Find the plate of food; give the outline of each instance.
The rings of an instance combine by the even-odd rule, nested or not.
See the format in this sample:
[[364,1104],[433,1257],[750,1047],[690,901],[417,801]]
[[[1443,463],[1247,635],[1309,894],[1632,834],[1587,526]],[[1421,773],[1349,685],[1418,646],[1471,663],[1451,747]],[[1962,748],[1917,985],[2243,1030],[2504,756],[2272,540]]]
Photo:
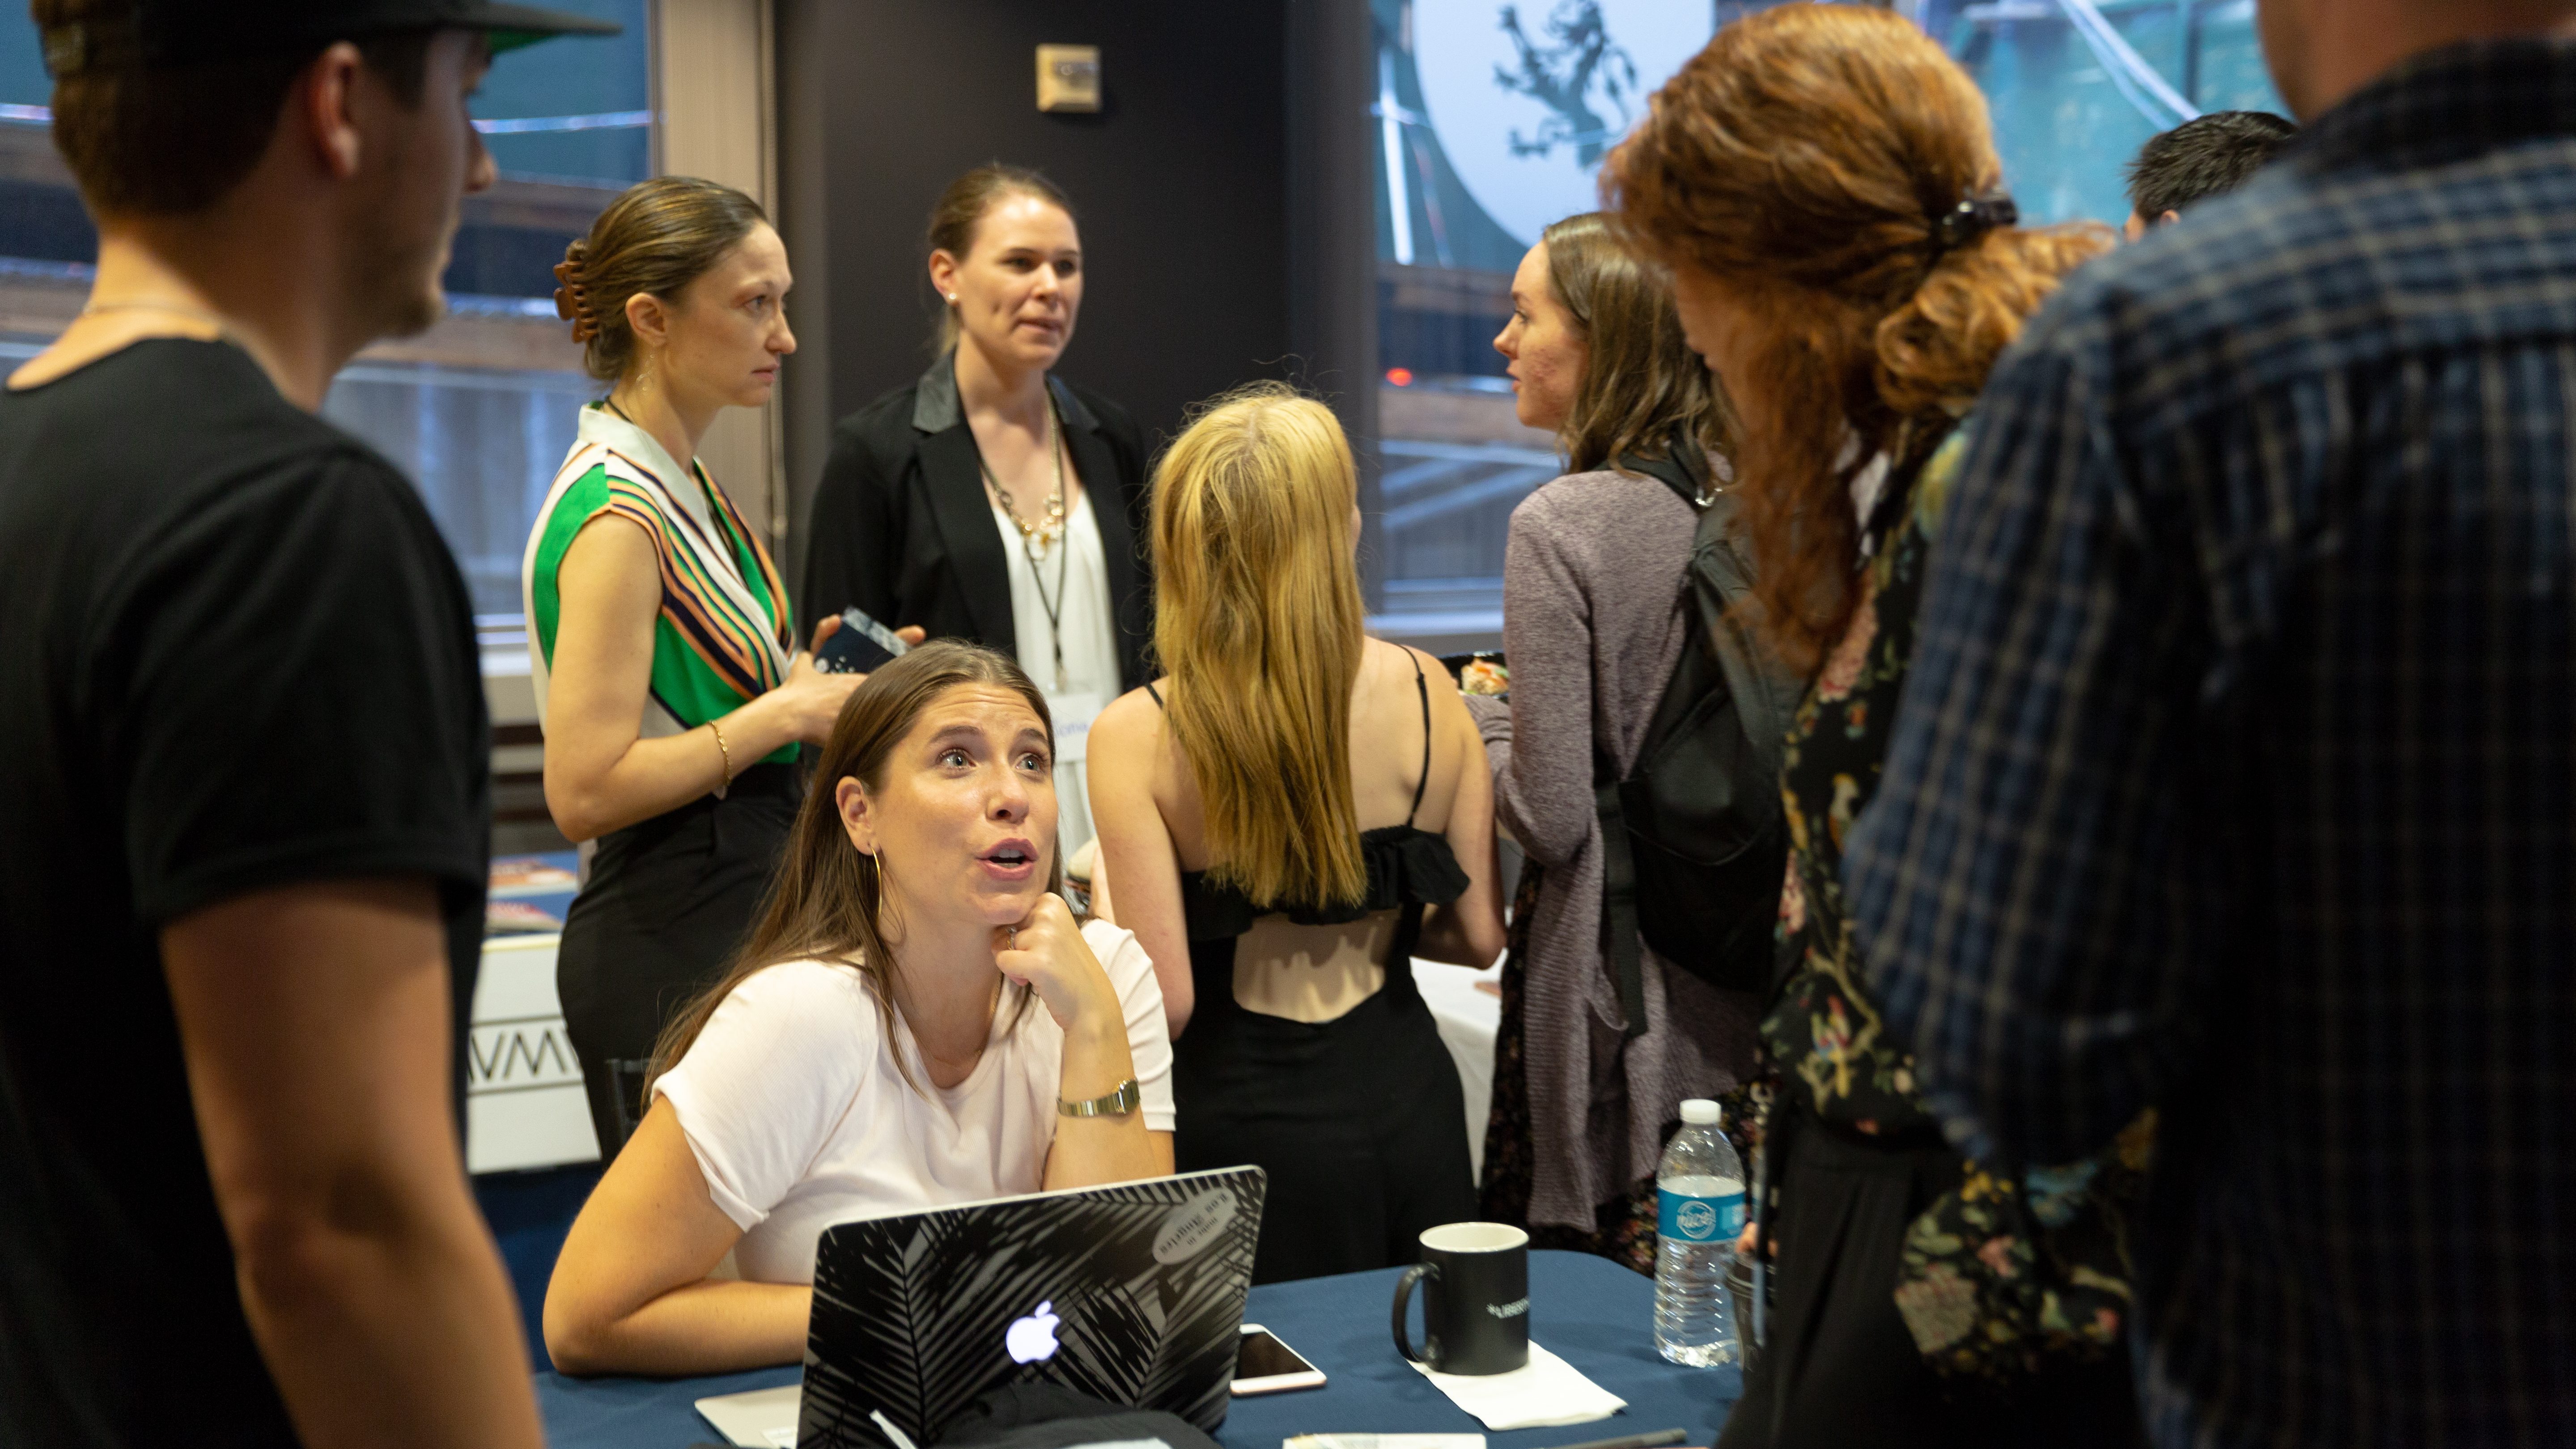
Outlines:
[[1502,651],[1476,651],[1442,657],[1442,662],[1449,670],[1463,694],[1507,698],[1510,672]]

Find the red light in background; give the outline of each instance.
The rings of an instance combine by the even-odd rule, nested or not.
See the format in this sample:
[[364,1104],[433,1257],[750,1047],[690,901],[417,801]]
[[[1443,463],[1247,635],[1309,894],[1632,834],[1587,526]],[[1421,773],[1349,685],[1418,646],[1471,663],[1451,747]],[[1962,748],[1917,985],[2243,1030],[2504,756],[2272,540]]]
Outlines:
[[1388,370],[1385,375],[1388,383],[1396,387],[1407,387],[1411,385],[1414,376],[1410,369],[1402,367],[1396,367]]

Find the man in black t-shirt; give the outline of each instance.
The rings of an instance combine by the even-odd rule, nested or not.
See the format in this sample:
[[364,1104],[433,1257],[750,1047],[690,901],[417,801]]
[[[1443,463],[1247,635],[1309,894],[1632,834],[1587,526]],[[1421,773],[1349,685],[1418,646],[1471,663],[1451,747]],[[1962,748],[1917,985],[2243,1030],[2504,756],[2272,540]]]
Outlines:
[[55,136],[100,227],[98,279],[83,316],[0,389],[0,1188],[0,1445],[536,1445],[540,1439],[515,1304],[462,1172],[458,1051],[478,955],[488,839],[487,735],[467,593],[419,498],[385,460],[314,416],[334,371],[371,338],[427,326],[461,198],[493,175],[464,111],[490,46],[597,24],[474,0],[34,0],[54,88]]

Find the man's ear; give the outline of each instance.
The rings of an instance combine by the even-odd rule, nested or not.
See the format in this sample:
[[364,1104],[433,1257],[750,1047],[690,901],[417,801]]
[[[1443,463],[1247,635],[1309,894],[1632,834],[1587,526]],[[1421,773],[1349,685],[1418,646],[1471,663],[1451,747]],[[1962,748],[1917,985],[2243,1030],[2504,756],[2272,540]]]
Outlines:
[[2156,225],[2160,226],[2173,224],[2181,219],[2178,210],[2172,209],[2166,209],[2156,220]]
[[835,803],[847,836],[861,853],[875,857],[878,848],[873,816],[863,785],[855,777],[844,777],[835,788]]
[[305,69],[304,76],[291,93],[288,109],[289,121],[300,121],[315,159],[332,180],[347,180],[357,174],[364,160],[362,132],[355,118],[354,97],[363,60],[355,44],[341,41],[330,46]]

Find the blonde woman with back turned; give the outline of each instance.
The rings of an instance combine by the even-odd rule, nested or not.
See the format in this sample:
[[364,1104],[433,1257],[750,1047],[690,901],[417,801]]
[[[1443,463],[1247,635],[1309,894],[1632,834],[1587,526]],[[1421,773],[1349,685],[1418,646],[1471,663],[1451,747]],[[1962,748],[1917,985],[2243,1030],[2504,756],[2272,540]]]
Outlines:
[[1420,1229],[1475,1216],[1460,1085],[1410,973],[1413,956],[1482,968],[1502,950],[1490,776],[1477,730],[1444,670],[1425,655],[1364,636],[1354,554],[1360,522],[1351,452],[1330,410],[1279,385],[1260,385],[1224,397],[1176,440],[1154,477],[1151,536],[1158,590],[1155,647],[1165,677],[1112,703],[1090,740],[1091,795],[1117,923],[1133,930],[1154,963],[1175,1043],[1176,1153],[1181,1170],[1254,1162],[1271,1173],[1256,1282],[1313,1276],[1408,1262]]

